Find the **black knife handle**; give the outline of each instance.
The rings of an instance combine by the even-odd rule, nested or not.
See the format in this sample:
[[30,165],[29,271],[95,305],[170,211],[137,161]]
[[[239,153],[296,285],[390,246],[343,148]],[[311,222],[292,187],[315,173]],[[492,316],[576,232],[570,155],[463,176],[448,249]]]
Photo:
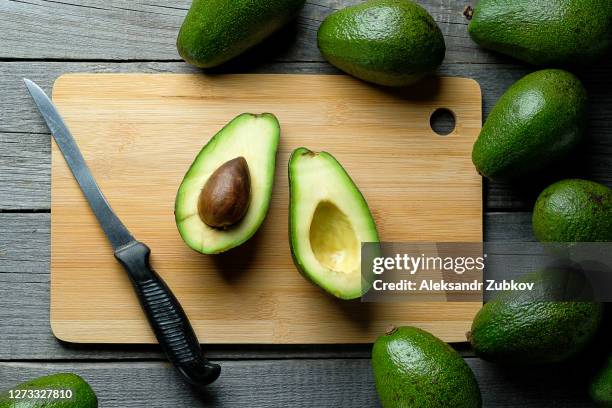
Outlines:
[[199,387],[212,383],[218,378],[221,369],[219,365],[211,363],[204,357],[199,342],[191,325],[182,307],[169,288],[157,273],[151,268],[149,263],[150,249],[144,244],[136,240],[114,251],[114,255],[121,263],[128,273],[133,284],[142,307],[162,349],[187,382],[194,386]]

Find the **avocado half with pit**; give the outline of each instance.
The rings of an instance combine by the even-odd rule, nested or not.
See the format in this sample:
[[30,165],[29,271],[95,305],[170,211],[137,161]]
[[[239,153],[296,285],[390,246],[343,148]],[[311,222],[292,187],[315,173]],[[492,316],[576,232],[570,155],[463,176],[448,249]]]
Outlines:
[[300,273],[329,293],[341,299],[354,299],[363,295],[370,287],[370,274],[361,272],[362,261],[361,257],[362,243],[378,243],[379,239],[373,218],[365,199],[346,171],[332,155],[326,152],[313,152],[305,148],[298,148],[292,153],[289,163],[290,205],[290,241],[293,258]]
[[269,205],[274,179],[276,156],[280,135],[280,125],[275,116],[268,113],[257,115],[245,113],[236,117],[214,136],[202,149],[187,172],[179,188],[175,203],[175,220],[181,237],[190,248],[205,254],[214,254],[223,252],[242,244],[255,234],[265,218]]

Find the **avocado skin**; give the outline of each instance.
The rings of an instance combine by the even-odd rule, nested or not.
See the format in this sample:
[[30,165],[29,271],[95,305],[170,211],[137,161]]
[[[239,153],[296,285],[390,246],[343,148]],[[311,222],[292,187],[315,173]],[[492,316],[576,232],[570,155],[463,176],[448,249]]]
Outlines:
[[534,207],[532,219],[533,230],[537,239],[542,242],[612,242],[612,189],[604,185],[591,181],[579,179],[566,179],[553,184],[545,189],[538,198]]
[[66,373],[59,373],[51,375],[37,378],[23,383],[13,387],[9,390],[46,390],[50,389],[65,390],[70,390],[74,393],[71,399],[18,399],[11,399],[8,390],[0,395],[0,408],[97,408],[98,404],[97,398],[94,392],[88,383],[76,374]]
[[589,392],[591,399],[602,406],[608,407],[612,407],[612,354],[608,359],[607,364],[593,379],[590,385]]
[[445,42],[441,31],[433,19],[423,7],[409,0],[370,0],[358,5],[345,8],[330,15],[322,23],[318,32],[318,46],[324,57],[336,67],[360,79],[384,86],[404,86],[412,84],[436,70],[443,61],[445,54]]
[[568,287],[584,287],[586,278],[571,271],[553,270],[542,270],[527,275],[519,281],[524,282],[533,282],[537,285],[533,292],[502,292],[482,307],[475,317],[470,332],[467,336],[472,345],[477,356],[489,361],[511,365],[559,363],[573,357],[585,348],[595,336],[600,326],[603,315],[603,304],[597,302],[579,301],[571,295],[567,297]]
[[181,27],[177,41],[177,46],[180,56],[187,62],[200,68],[211,68],[222,64],[235,57],[260,42],[294,18],[305,4],[305,0],[194,0]]
[[372,363],[376,386],[381,404],[385,408],[405,408],[409,407],[434,408],[476,408],[482,405],[480,390],[472,371],[458,353],[448,345],[426,331],[413,327],[399,327],[378,338],[374,344],[372,354]]
[[505,54],[535,65],[566,66],[587,65],[595,62],[605,54],[612,44],[612,1],[603,0],[480,0],[474,11],[468,30],[473,40],[483,47]]
[[481,175],[494,180],[508,181],[542,169],[566,156],[581,140],[586,125],[587,107],[587,93],[579,79],[569,72],[556,69],[548,69],[535,72],[524,77],[509,88],[496,104],[489,115],[473,148],[472,161]]

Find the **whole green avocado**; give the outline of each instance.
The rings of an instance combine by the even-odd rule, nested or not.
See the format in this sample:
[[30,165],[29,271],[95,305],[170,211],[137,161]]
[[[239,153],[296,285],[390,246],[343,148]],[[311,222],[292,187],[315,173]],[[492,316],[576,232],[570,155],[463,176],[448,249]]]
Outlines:
[[532,73],[522,78],[507,90],[492,109],[473,148],[472,155],[473,162],[480,174],[494,180],[511,180],[542,169],[566,156],[580,141],[586,125],[587,105],[587,93],[579,79],[567,71],[556,69],[548,69]]
[[483,47],[508,55],[535,65],[568,66],[591,64],[603,56],[612,44],[612,1],[606,0],[480,0],[474,11],[468,30],[473,40]]
[[450,346],[426,331],[413,327],[398,327],[391,330],[378,338],[374,344],[372,354],[372,363],[377,391],[383,408],[408,408],[412,407],[427,408],[479,408],[482,404],[480,391],[473,373],[470,368],[456,351]]
[[542,242],[612,242],[612,189],[604,185],[591,181],[579,179],[566,179],[553,184],[545,189],[538,198],[534,207],[532,219],[533,230],[537,239]]
[[598,332],[603,316],[603,304],[589,300],[592,289],[586,277],[581,273],[568,269],[546,269],[524,276],[519,282],[535,284],[532,290],[502,292],[482,307],[475,317],[471,329],[467,336],[478,356],[489,361],[513,365],[558,363],[573,357],[587,346]]
[[177,41],[178,52],[185,61],[198,67],[208,68],[217,66],[237,56],[263,40],[295,17],[305,4],[305,0],[194,0],[181,27]]
[[324,57],[336,67],[362,80],[385,86],[404,86],[412,84],[436,70],[443,61],[446,49],[442,33],[433,19],[424,8],[410,0],[371,0],[360,4],[342,9],[328,16],[321,25],[318,32],[318,46]]
[[593,379],[590,385],[589,392],[592,400],[602,406],[608,407],[612,407],[612,354],[608,359],[607,364]]
[[[60,373],[37,378],[32,380],[18,385],[0,394],[0,408],[97,408],[98,404],[97,397],[89,384],[76,374],[68,373]],[[15,398],[20,392],[24,392],[24,398]],[[50,392],[50,395],[36,395],[37,392],[46,394]],[[51,390],[58,390],[57,396]],[[64,394],[69,391],[71,395]],[[28,394],[32,391],[32,395]]]

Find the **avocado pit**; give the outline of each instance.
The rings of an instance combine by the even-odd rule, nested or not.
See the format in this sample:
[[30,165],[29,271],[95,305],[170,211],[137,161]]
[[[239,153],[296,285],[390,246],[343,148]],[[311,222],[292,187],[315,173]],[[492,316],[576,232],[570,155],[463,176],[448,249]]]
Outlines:
[[202,221],[210,227],[225,229],[239,222],[245,215],[249,207],[251,191],[251,185],[250,174],[247,162],[244,157],[241,156],[228,161],[219,167],[210,177],[205,184],[200,194],[198,201],[198,213]]

